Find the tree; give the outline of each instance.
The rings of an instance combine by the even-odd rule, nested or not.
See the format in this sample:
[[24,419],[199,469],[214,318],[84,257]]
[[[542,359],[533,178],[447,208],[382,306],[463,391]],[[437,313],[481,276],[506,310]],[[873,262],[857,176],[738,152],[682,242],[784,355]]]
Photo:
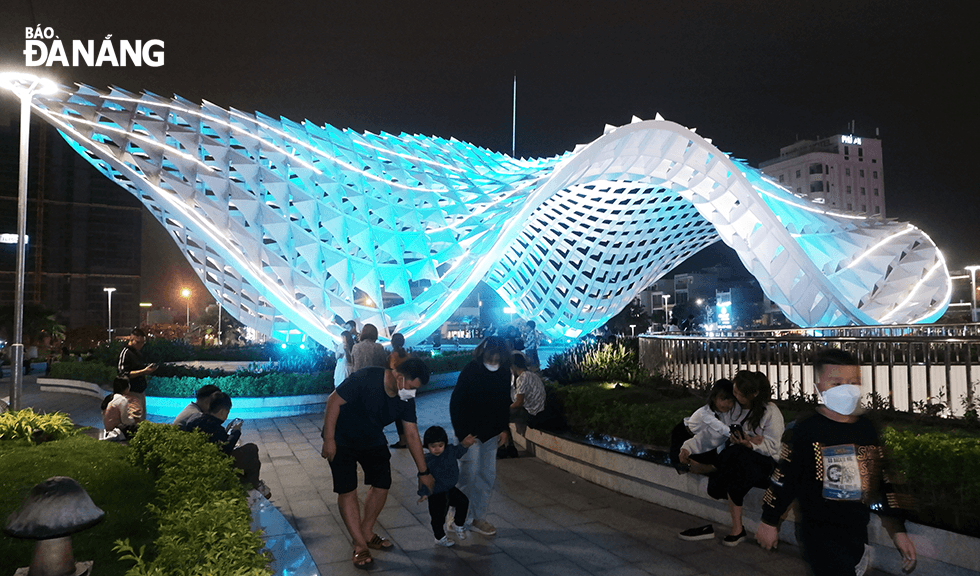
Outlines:
[[[241,336],[244,331],[245,325],[225,312],[221,312],[221,329],[222,343],[233,342],[238,342]],[[198,325],[206,327],[203,334],[217,336],[218,312],[218,308],[215,303],[206,307],[205,312],[198,318]]]
[[[49,347],[65,339],[66,327],[57,321],[56,312],[39,304],[29,302],[25,302],[23,313],[23,343],[28,346]],[[0,326],[6,334],[12,337],[14,330],[14,305],[0,311]]]
[[650,325],[651,321],[650,315],[645,309],[637,300],[633,300],[622,310],[607,322],[606,326],[610,333],[615,334],[622,334],[626,335],[639,334],[646,332]]

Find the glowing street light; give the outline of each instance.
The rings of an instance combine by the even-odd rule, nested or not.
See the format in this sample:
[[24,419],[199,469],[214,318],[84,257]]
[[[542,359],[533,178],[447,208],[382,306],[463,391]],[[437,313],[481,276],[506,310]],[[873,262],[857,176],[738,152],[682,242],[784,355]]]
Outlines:
[[112,338],[111,306],[112,294],[117,289],[113,287],[104,287],[103,290],[107,293],[108,303],[108,339],[111,344]]
[[977,291],[976,282],[976,274],[977,270],[980,270],[980,266],[975,265],[965,267],[971,274],[971,322],[976,323],[977,321],[977,302],[976,295]]
[[10,391],[10,409],[20,410],[23,381],[23,360],[24,356],[23,335],[23,318],[26,250],[27,191],[29,144],[30,112],[31,102],[34,94],[53,94],[59,90],[53,81],[22,72],[5,72],[0,75],[0,87],[9,89],[21,100],[18,202],[18,219],[16,265],[14,331],[12,345],[12,373]]
[[191,291],[185,287],[181,292],[181,296],[186,299],[186,324],[189,330],[190,326],[189,319],[189,299],[191,295]]

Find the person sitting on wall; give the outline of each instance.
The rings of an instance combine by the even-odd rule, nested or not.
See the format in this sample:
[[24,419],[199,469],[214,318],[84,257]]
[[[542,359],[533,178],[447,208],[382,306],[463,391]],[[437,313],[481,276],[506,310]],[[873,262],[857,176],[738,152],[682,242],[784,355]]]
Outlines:
[[261,463],[259,459],[258,448],[253,442],[235,447],[242,435],[241,428],[243,421],[237,418],[226,429],[223,425],[227,419],[232,407],[231,396],[222,392],[216,392],[211,397],[208,412],[195,415],[185,422],[181,429],[187,431],[200,430],[208,437],[209,441],[215,444],[225,453],[233,457],[236,466],[241,472],[242,483],[250,485],[268,499],[271,495],[271,490],[260,479]]
[[172,424],[179,427],[183,426],[189,419],[196,415],[206,413],[209,411],[212,396],[221,390],[213,384],[208,384],[198,389],[196,393],[196,401],[188,404],[178,415],[174,420]]

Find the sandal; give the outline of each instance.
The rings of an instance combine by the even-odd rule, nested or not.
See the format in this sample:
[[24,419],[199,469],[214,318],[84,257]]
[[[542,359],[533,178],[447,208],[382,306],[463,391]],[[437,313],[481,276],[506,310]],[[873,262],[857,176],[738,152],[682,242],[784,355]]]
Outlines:
[[383,538],[376,534],[374,534],[371,539],[367,542],[367,546],[371,549],[378,550],[390,550],[394,545],[389,539]]
[[355,550],[353,556],[352,561],[355,568],[362,569],[367,569],[372,567],[374,562],[369,550],[364,550],[359,552]]

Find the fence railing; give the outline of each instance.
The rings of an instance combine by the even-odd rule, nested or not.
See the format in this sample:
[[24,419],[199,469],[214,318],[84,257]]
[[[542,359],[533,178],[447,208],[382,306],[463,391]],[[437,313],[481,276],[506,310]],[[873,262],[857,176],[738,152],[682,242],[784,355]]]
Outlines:
[[641,363],[649,370],[663,372],[689,384],[708,383],[723,377],[730,378],[739,370],[746,369],[764,372],[772,383],[774,395],[782,399],[807,397],[816,393],[811,366],[817,351],[828,346],[839,347],[852,353],[861,360],[863,401],[871,407],[930,413],[945,416],[962,416],[966,411],[977,408],[976,379],[980,379],[980,337],[952,337],[941,335],[874,336],[870,334],[859,336],[841,335],[803,336],[795,334],[779,335],[769,332],[716,337],[685,335],[644,335],[640,340]]

